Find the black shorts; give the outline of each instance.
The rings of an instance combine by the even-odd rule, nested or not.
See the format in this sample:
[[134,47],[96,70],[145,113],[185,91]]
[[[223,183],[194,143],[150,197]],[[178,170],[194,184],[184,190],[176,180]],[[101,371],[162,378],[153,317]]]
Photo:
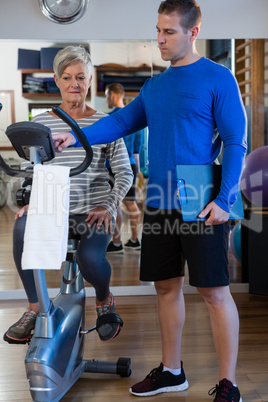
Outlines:
[[142,236],[140,280],[145,281],[159,281],[177,277],[181,277],[185,275],[185,261],[187,261],[189,273],[189,284],[196,287],[209,287],[226,286],[229,284],[228,261],[228,246],[229,226],[228,222],[220,225],[206,226],[203,221],[189,222],[183,222],[180,211],[176,210],[161,210],[146,206],[144,213],[144,219]]
[[[131,164],[131,167],[134,175],[133,180],[132,186],[130,188],[124,199],[124,200],[129,201],[135,201],[136,199],[135,187],[137,171],[137,167],[136,164]],[[110,184],[113,188],[114,182],[114,174],[113,174],[111,169],[109,167],[110,180]]]

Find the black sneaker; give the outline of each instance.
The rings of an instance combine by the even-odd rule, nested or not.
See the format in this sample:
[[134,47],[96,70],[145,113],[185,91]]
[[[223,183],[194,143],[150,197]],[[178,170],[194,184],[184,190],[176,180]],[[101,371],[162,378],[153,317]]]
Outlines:
[[104,341],[110,340],[116,337],[119,333],[123,324],[121,317],[116,313],[116,306],[113,295],[111,294],[111,300],[109,305],[96,306],[97,315],[98,317],[96,323],[96,329],[101,340]]
[[121,244],[118,246],[114,245],[114,243],[112,242],[110,242],[107,248],[106,254],[107,253],[122,254],[124,253],[124,249],[122,244]]
[[242,398],[240,397],[240,393],[238,387],[233,386],[232,382],[231,382],[225,378],[219,382],[219,386],[218,384],[207,393],[211,396],[215,396],[213,401],[216,402],[227,402],[225,401],[234,402],[242,402]]
[[139,250],[141,249],[141,245],[139,241],[140,240],[136,240],[136,242],[133,242],[130,238],[126,244],[124,244],[124,246],[125,248],[131,250]]
[[136,384],[131,388],[129,390],[133,395],[138,396],[150,396],[165,392],[175,392],[182,391],[187,389],[189,385],[186,379],[184,371],[181,363],[181,375],[174,375],[168,371],[163,371],[163,364],[161,363],[159,367],[154,369],[149,373],[144,380]]
[[33,311],[29,309],[28,311],[24,313],[22,317],[8,329],[8,331],[4,334],[3,338],[6,342],[11,343],[27,343],[31,338],[32,334],[32,330],[34,330],[37,314]]

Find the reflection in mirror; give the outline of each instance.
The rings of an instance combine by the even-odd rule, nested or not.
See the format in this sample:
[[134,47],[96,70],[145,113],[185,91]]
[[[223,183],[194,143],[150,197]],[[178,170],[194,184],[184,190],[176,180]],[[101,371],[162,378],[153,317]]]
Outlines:
[[[225,66],[232,70],[238,81],[243,101],[245,105],[248,119],[248,130],[249,150],[268,144],[267,137],[268,121],[267,117],[268,95],[268,40],[257,39],[251,40],[197,40],[197,47],[199,54]],[[109,112],[104,94],[105,86],[110,80],[123,78],[123,85],[131,84],[126,93],[126,103],[130,102],[138,93],[144,79],[148,78],[168,68],[169,64],[161,59],[157,45],[157,41],[148,41],[85,41],[81,44],[89,47],[94,67],[90,97],[86,101],[91,107],[105,112]],[[65,44],[41,42],[0,41],[0,49],[2,54],[9,54],[9,63],[1,66],[1,76],[5,78],[5,85],[2,90],[14,90],[16,121],[28,120],[31,113],[38,107],[45,107],[60,103],[59,97],[42,95],[31,97],[22,97],[22,73],[18,68],[18,49],[36,49],[65,46]],[[2,199],[4,194],[6,201],[6,205],[0,209],[0,245],[1,277],[0,290],[23,289],[12,259],[12,230],[15,212],[18,208],[14,204],[15,193],[18,186],[18,182],[13,181],[1,172],[1,178],[4,183],[0,190]],[[112,266],[111,286],[139,286],[144,284],[139,281],[139,252],[126,252],[122,255],[107,256]],[[147,152],[147,139],[148,133],[145,129],[140,160],[142,171],[145,177],[144,184],[137,188],[137,198],[141,213],[141,220],[146,191],[147,172],[146,167],[148,163]],[[230,276],[231,282],[241,282],[241,265],[230,252]],[[49,288],[59,287],[62,273],[58,271],[49,271],[47,276]],[[19,163],[17,155],[11,151],[5,151],[1,155],[15,165]],[[125,214],[122,232],[123,243],[129,237],[129,227],[127,221]],[[130,71],[133,75],[134,88],[131,82]]]

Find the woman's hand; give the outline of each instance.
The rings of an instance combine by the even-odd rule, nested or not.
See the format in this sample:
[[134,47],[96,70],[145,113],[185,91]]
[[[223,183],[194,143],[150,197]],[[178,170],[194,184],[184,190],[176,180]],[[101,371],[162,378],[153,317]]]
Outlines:
[[111,234],[113,231],[112,215],[111,214],[108,210],[103,207],[97,207],[93,209],[92,209],[87,218],[85,221],[87,222],[90,227],[96,222],[97,222],[97,226],[96,224],[97,229],[100,229],[101,225],[104,224],[104,230],[106,234],[109,231]]
[[15,220],[18,220],[16,219],[20,218],[28,211],[29,205],[27,205],[22,208],[20,210],[15,216]]
[[54,134],[53,133],[52,138],[56,152],[61,152],[67,148],[68,147],[75,144],[76,142],[76,140],[74,136],[69,132],[61,132],[63,133]]

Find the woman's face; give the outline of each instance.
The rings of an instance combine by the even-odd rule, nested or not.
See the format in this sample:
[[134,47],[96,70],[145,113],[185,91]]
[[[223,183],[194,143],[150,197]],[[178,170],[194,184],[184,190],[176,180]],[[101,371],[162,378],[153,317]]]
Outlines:
[[63,102],[74,103],[78,103],[85,102],[86,97],[90,86],[92,77],[89,73],[87,67],[81,62],[73,63],[66,67],[59,79],[55,76],[54,77],[56,84],[60,90]]

